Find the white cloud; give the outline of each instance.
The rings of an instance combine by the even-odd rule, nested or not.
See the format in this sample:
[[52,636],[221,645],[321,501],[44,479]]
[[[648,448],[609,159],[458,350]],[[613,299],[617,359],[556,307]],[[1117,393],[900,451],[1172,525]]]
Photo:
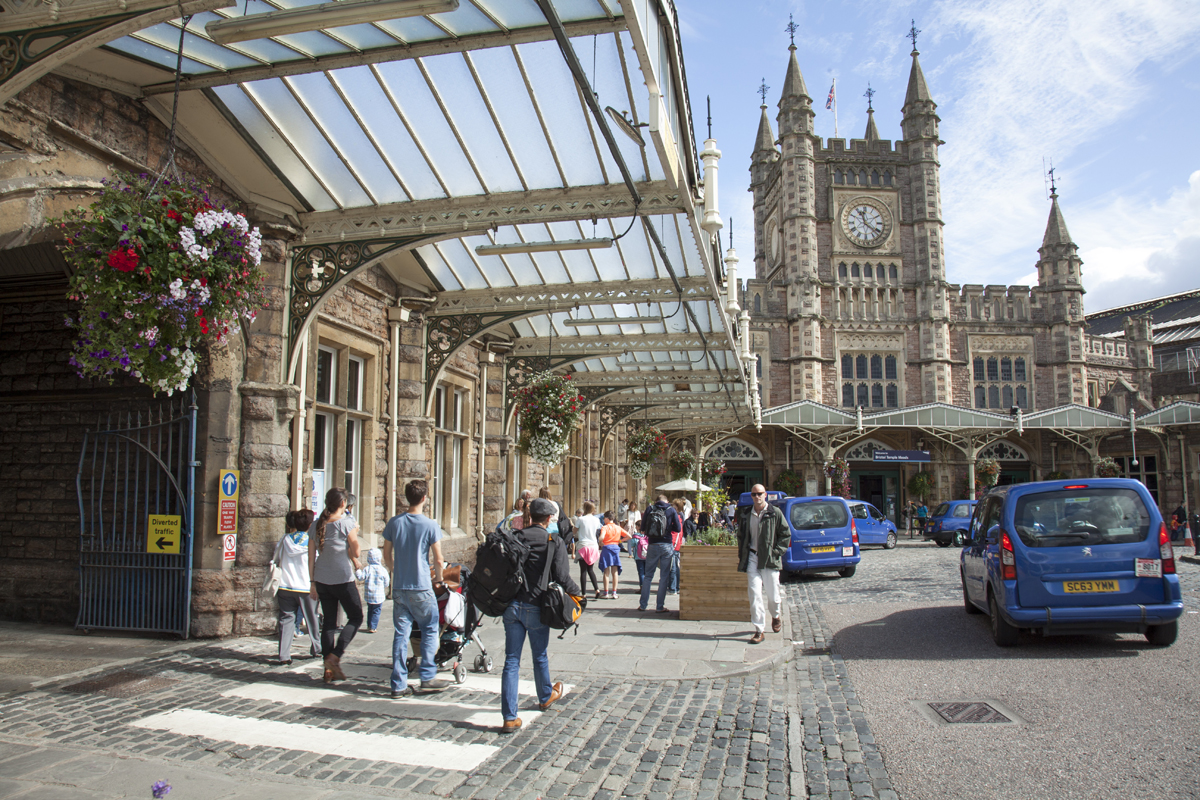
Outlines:
[[[1098,4],[1065,0],[945,0],[934,5],[935,18],[926,27],[963,40],[962,50],[928,72],[943,121],[942,182],[950,279],[957,282],[971,275],[988,275],[990,281],[1024,280],[1035,261],[1048,210],[1042,183],[1042,156],[1050,153],[1059,165],[1070,164],[1076,170],[1105,168],[1087,148],[1115,121],[1131,113],[1148,92],[1140,71],[1151,61],[1164,70],[1194,53],[1200,40],[1200,4],[1190,0],[1114,0]],[[1119,277],[1138,277],[1150,292],[1177,291],[1200,247],[1188,239],[1197,229],[1156,223],[1155,210],[1187,207],[1197,190],[1194,174],[1191,189],[1168,198],[1129,200],[1117,186],[1109,197],[1085,203],[1075,194],[1064,205],[1067,223],[1083,251],[1089,310],[1112,298]]]

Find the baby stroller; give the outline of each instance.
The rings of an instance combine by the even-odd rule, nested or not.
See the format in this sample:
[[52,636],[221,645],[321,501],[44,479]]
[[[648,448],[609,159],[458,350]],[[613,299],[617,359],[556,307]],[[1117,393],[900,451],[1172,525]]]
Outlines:
[[[480,650],[474,661],[474,672],[490,673],[494,665],[493,660],[480,640],[477,633],[480,617],[466,590],[470,570],[466,566],[451,568],[460,571],[460,580],[456,583],[448,581],[443,592],[437,596],[439,611],[439,646],[434,658],[435,665],[440,669],[450,666],[457,684],[465,682],[465,668],[463,664],[463,651],[468,641],[473,641]],[[410,640],[410,655],[407,662],[407,670],[413,674],[419,667],[418,653],[421,647],[419,631],[414,630]]]

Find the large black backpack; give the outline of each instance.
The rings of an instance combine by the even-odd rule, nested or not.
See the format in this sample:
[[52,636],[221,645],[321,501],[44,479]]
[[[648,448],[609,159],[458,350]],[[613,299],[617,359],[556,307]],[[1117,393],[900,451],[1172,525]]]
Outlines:
[[656,503],[648,508],[642,520],[642,531],[651,543],[657,543],[670,540],[670,535],[667,529],[667,511]]
[[475,566],[468,579],[468,590],[471,601],[487,616],[502,616],[510,603],[520,591],[525,583],[524,568],[530,549],[519,533],[503,527],[488,534],[484,542],[477,549]]

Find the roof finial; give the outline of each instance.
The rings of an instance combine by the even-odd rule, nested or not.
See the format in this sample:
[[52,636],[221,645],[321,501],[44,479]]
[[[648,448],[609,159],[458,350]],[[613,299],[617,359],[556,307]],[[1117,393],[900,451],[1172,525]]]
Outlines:
[[707,104],[707,119],[708,139],[712,139],[712,132],[711,127],[712,123],[711,110],[711,96],[706,96]]
[[917,37],[922,31],[915,27],[915,20],[913,18],[910,30],[906,36],[912,40],[913,53],[917,53]]
[[870,83],[868,83],[868,88],[863,96],[868,99],[868,112],[873,111],[872,102],[873,95],[877,92],[871,88]]
[[1049,182],[1050,199],[1057,198],[1055,170],[1052,159],[1049,160],[1050,167],[1046,169],[1046,158],[1043,159],[1044,179]]
[[762,107],[766,109],[766,95],[770,87],[765,83],[765,77],[764,77],[760,86],[757,91],[760,95],[762,99]]
[[795,50],[794,35],[799,26],[794,23],[793,15],[789,12],[789,23],[784,29],[790,34],[790,49]]
[[730,216],[729,225],[729,247],[733,249],[733,220]]

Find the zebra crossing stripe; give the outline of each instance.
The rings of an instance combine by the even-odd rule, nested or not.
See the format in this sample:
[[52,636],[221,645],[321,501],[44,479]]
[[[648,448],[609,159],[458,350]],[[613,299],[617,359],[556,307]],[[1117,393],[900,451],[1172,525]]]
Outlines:
[[189,709],[177,709],[144,718],[130,724],[143,729],[167,731],[187,736],[197,736],[218,741],[226,741],[248,746],[272,747],[415,766],[435,767],[458,771],[471,771],[500,749],[493,746],[477,744],[461,744],[388,734],[364,733],[268,720],[231,716]]

